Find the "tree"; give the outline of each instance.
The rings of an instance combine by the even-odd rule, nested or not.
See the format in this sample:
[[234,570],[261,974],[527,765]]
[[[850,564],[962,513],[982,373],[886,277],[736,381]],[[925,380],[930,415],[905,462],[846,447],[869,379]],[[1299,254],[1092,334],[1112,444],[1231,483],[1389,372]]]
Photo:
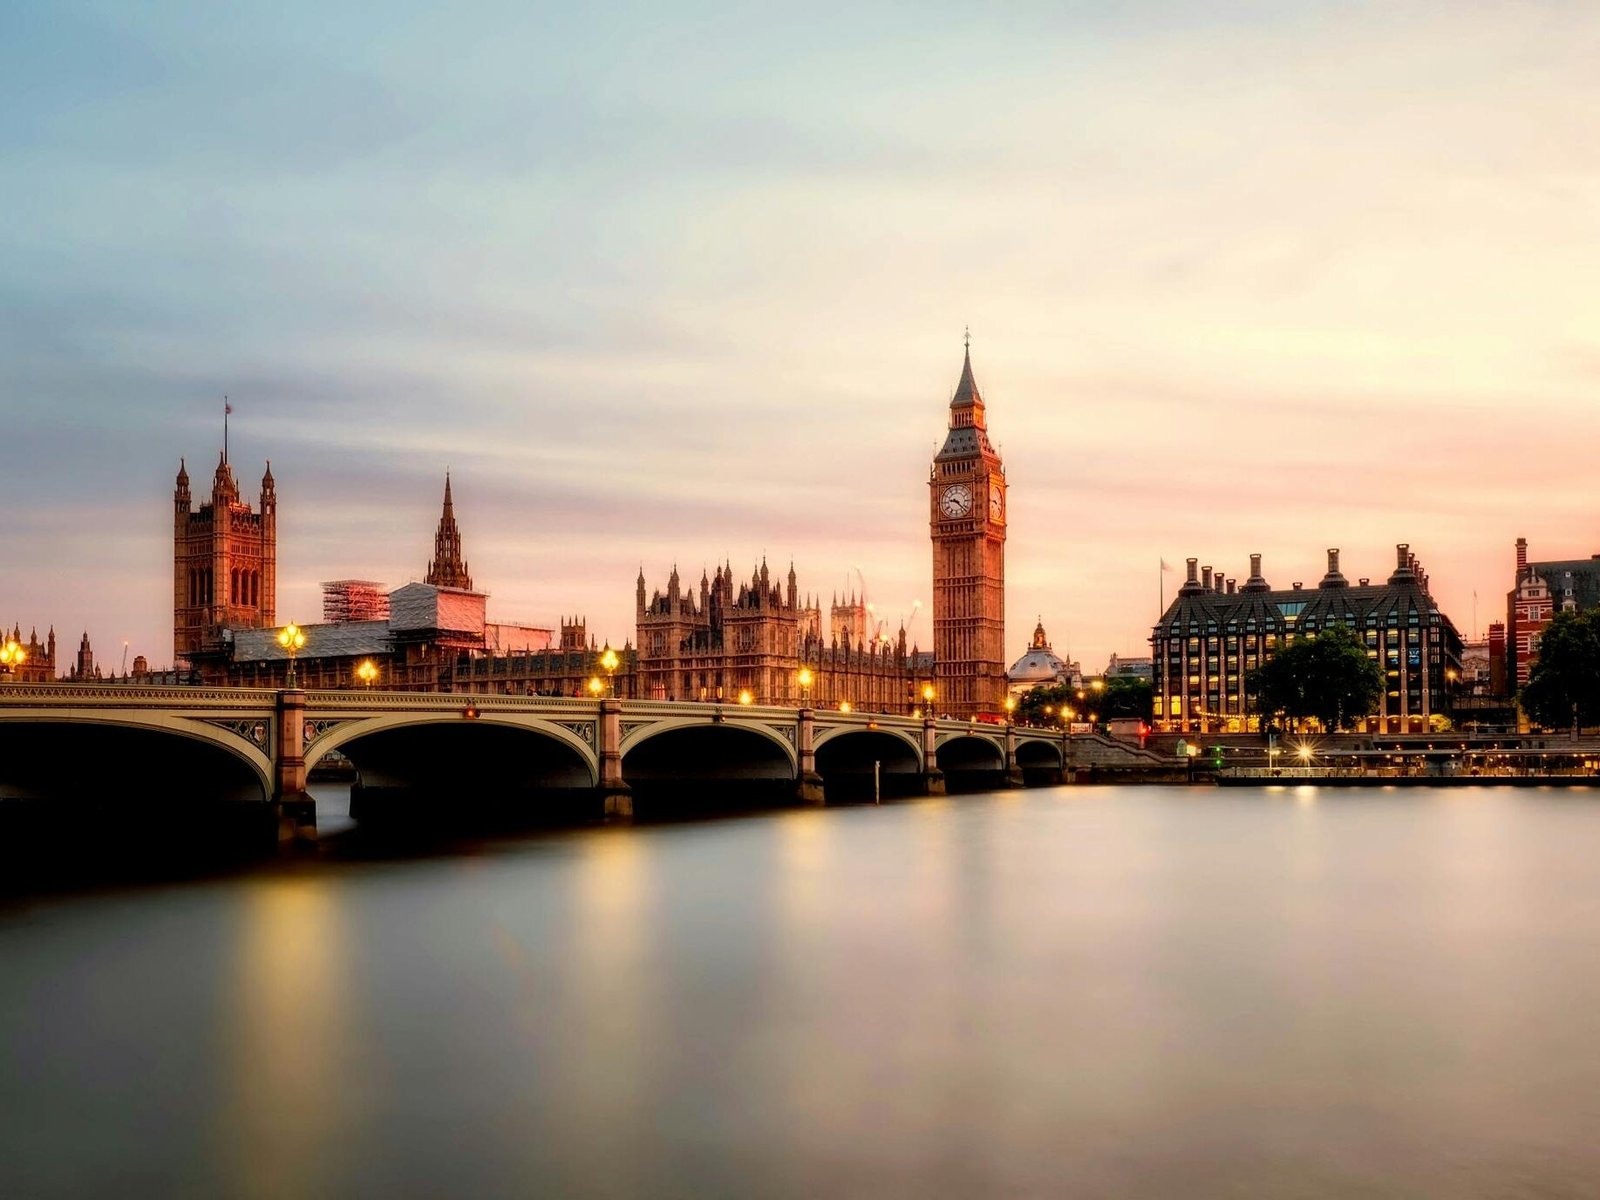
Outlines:
[[1099,694],[1096,704],[1099,717],[1103,721],[1119,718],[1137,718],[1147,722],[1152,719],[1153,689],[1151,681],[1133,676],[1111,676],[1106,679],[1104,691]]
[[1382,673],[1354,633],[1342,627],[1334,627],[1318,635],[1309,635],[1279,649],[1266,664],[1249,675],[1247,685],[1255,697],[1256,711],[1269,720],[1281,715],[1291,719],[1315,718],[1329,731],[1340,729],[1374,711],[1383,690]]
[[1570,728],[1575,732],[1582,726],[1600,723],[1600,609],[1581,614],[1570,611],[1559,612],[1542,633],[1530,679],[1521,694],[1522,707],[1532,720],[1549,729]]
[[[1027,724],[1041,725],[1053,723],[1065,708],[1076,708],[1077,701],[1074,689],[1064,683],[1034,688],[1021,697],[1014,715],[1016,721]],[[1045,708],[1051,710],[1047,715]]]
[[1117,717],[1135,717],[1147,721],[1151,718],[1153,689],[1150,682],[1136,677],[1112,676],[1104,680],[1104,688],[1075,688],[1064,683],[1035,688],[1021,697],[1014,717],[1016,721],[1028,724],[1052,724],[1061,719],[1064,710],[1071,709],[1075,720],[1086,722],[1091,714],[1101,723]]

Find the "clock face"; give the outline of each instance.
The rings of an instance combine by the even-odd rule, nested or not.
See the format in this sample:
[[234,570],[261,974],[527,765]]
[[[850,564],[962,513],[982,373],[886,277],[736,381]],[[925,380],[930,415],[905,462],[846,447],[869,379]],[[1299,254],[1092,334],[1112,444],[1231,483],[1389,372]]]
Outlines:
[[990,516],[992,520],[998,521],[1002,519],[1004,507],[1004,496],[1002,487],[998,484],[991,484],[990,493]]
[[972,506],[972,493],[968,486],[961,484],[955,484],[946,488],[942,494],[939,503],[939,509],[945,517],[953,519],[963,517],[970,513]]

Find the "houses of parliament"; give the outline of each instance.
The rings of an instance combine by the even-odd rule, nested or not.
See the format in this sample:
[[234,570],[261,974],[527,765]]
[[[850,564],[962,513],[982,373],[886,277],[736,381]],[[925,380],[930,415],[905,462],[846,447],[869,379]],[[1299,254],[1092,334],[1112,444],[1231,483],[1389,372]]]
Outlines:
[[[908,712],[923,706],[957,718],[1000,714],[1004,708],[1004,555],[1009,504],[1004,467],[988,435],[985,404],[974,377],[969,342],[947,413],[946,433],[927,478],[932,565],[932,652],[908,643],[906,630],[885,631],[859,595],[834,596],[825,613],[819,599],[802,596],[794,566],[780,579],[762,562],[741,578],[727,562],[686,587],[674,566],[663,587],[648,592],[642,568],[635,582],[635,636],[621,647],[607,685],[624,697],[795,705],[849,705],[863,711]],[[576,616],[548,629],[496,623],[467,569],[449,480],[426,576],[383,595],[367,583],[325,584],[325,621],[302,626],[308,638],[294,665],[302,687],[349,687],[365,661],[376,666],[378,686],[401,689],[580,695],[602,676],[600,648]],[[268,463],[255,508],[242,497],[225,451],[214,473],[209,497],[195,505],[186,468],[180,466],[174,498],[174,653],[190,678],[244,686],[284,686],[290,662],[274,638],[277,489]]]

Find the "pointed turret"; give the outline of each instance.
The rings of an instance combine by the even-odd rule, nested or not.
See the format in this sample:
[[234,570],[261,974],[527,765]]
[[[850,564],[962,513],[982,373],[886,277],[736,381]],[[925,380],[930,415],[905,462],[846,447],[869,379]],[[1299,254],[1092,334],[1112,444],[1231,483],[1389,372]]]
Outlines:
[[447,587],[472,590],[473,586],[468,565],[462,556],[461,539],[454,512],[451,479],[447,470],[441,517],[436,533],[434,558],[430,563],[424,582],[437,587]]
[[967,405],[977,405],[981,407],[983,402],[974,378],[970,356],[970,343],[965,347],[963,369],[956,389],[951,401],[951,409]]
[[215,508],[219,510],[225,505],[238,502],[238,487],[225,454],[219,452],[219,461],[213,478],[213,501]]
[[986,432],[985,404],[975,381],[971,363],[969,338],[964,353],[963,368],[955,391],[950,402],[949,431],[935,462],[975,457],[996,458]]

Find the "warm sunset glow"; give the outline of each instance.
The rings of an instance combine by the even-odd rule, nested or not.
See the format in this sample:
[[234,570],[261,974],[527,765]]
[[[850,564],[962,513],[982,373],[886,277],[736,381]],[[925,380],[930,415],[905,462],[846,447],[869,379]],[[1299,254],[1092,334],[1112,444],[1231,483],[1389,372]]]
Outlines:
[[[496,27],[500,45],[526,45],[514,69],[471,51],[433,55],[439,30],[411,15],[386,22],[381,55],[360,21],[323,28],[304,13],[237,14],[223,33],[160,9],[114,25],[116,49],[42,19],[7,31],[48,83],[18,80],[0,171],[32,250],[0,256],[16,359],[39,384],[27,453],[9,466],[8,550],[11,610],[129,641],[157,667],[173,660],[169,533],[151,520],[170,498],[148,482],[187,453],[197,502],[210,501],[211,401],[248,362],[275,364],[259,396],[234,396],[231,460],[245,502],[269,456],[280,466],[279,612],[317,602],[317,581],[361,573],[404,582],[424,564],[445,465],[479,490],[463,549],[495,612],[548,625],[572,611],[615,646],[634,636],[634,572],[709,567],[794,558],[803,593],[854,592],[888,636],[932,649],[925,457],[942,432],[969,322],[974,362],[1009,475],[1006,608],[1066,628],[1084,669],[1145,651],[1169,564],[1195,554],[1236,578],[1258,550],[1274,585],[1317,578],[1322,547],[1344,546],[1349,574],[1379,575],[1396,541],[1419,548],[1443,607],[1466,633],[1506,591],[1518,534],[1553,558],[1598,553],[1589,489],[1551,487],[1536,505],[1506,462],[1539,462],[1545,479],[1587,479],[1600,433],[1591,296],[1599,264],[1586,171],[1599,98],[1590,7],[1294,5],[1250,18],[1214,7],[1107,6],[1005,23],[979,7],[944,11],[915,37],[768,37],[727,29],[737,73],[674,53],[627,55],[620,95],[589,79],[592,47],[634,45],[629,21],[603,9],[547,27],[532,8],[475,19],[473,2],[452,28]],[[394,146],[428,146],[452,193],[391,187]],[[715,50],[686,11],[656,14],[661,45]],[[532,171],[499,170],[504,128],[540,131]],[[158,185],[130,187],[125,148],[162,145]],[[339,166],[286,183],[276,138]],[[229,62],[230,137],[204,104],[218,63]],[[313,36],[326,44],[298,76],[279,56]],[[61,246],[97,247],[52,271],[35,254]],[[1006,663],[1025,651],[1031,620],[1005,628]],[[161,62],[151,79],[105,71],[116,63]],[[227,236],[194,238],[222,202]],[[759,155],[736,151],[754,129],[775,131]],[[1195,456],[1204,438],[1227,448],[1216,464]],[[674,437],[690,409],[702,437]],[[423,268],[430,286],[390,289]],[[1520,414],[1487,439],[1492,414]],[[351,87],[384,103],[351,108]],[[222,277],[242,299],[216,304]]]

